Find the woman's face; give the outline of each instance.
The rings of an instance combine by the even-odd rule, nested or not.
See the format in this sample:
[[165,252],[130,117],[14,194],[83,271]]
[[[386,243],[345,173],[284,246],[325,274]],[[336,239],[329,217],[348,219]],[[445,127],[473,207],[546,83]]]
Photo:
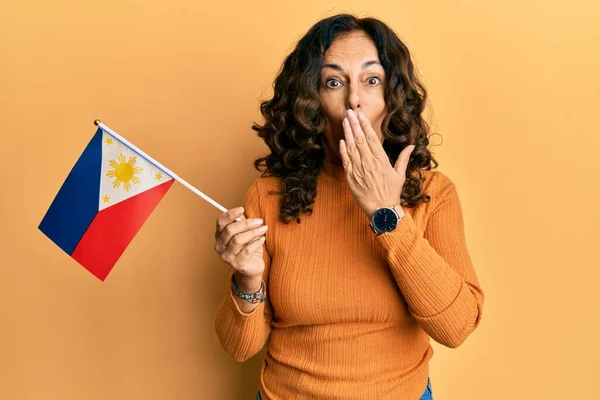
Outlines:
[[385,104],[384,95],[385,73],[379,59],[377,49],[371,38],[363,32],[354,32],[335,39],[331,46],[325,51],[319,91],[321,102],[321,109],[324,115],[326,122],[324,143],[326,148],[326,159],[340,162],[339,142],[344,136],[342,121],[347,115],[347,110],[350,108],[356,111],[360,110],[368,118],[382,143],[381,124],[385,114]]

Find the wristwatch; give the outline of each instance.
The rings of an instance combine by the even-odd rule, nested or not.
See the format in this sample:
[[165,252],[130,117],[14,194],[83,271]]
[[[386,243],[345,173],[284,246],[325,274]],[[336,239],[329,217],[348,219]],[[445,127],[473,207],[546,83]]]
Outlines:
[[390,232],[394,230],[401,219],[399,215],[393,207],[381,207],[376,210],[372,216],[369,226],[375,235],[378,236],[386,232]]

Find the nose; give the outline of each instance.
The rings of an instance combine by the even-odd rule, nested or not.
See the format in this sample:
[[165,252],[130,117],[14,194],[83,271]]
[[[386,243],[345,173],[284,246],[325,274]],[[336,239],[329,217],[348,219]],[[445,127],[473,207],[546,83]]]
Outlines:
[[348,88],[346,95],[346,103],[345,105],[346,109],[351,109],[355,111],[359,110],[361,105],[360,104],[360,98],[358,88],[356,83],[351,83]]

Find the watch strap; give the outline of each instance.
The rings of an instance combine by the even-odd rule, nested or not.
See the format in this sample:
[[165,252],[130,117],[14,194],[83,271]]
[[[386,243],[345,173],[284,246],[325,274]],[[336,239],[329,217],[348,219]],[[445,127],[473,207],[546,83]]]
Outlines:
[[380,235],[384,232],[380,232],[376,230],[371,221],[369,222],[369,226],[372,231],[375,235],[376,236]]

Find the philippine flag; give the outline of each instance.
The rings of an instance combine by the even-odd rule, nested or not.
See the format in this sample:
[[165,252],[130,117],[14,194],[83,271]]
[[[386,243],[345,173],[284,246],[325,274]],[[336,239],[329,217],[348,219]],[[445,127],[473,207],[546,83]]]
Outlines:
[[99,127],[66,179],[40,224],[39,229],[58,246],[99,279],[104,281],[116,262],[149,216],[173,184],[174,179],[128,146]]

